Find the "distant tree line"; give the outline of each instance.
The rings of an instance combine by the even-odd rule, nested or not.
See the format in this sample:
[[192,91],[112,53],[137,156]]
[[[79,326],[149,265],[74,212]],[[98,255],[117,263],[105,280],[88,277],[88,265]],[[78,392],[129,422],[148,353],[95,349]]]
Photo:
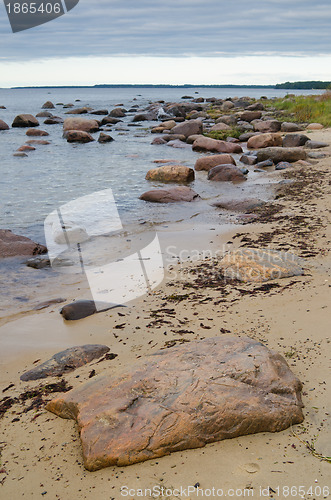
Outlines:
[[276,90],[277,89],[307,89],[309,90],[314,89],[326,89],[331,88],[331,82],[329,81],[325,82],[321,81],[303,81],[301,82],[287,82],[275,85]]

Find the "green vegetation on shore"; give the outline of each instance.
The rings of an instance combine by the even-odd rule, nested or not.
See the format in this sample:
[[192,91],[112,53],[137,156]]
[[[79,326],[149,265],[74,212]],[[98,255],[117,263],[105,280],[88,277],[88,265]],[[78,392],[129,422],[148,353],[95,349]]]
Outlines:
[[331,127],[331,92],[327,90],[324,94],[316,96],[287,96],[283,98],[270,101],[267,103],[278,111],[287,112],[291,121],[300,122],[317,122],[327,127]]
[[331,82],[329,81],[326,82],[322,81],[297,81],[295,82],[287,82],[279,84],[276,84],[274,88],[279,89],[309,89],[307,90],[314,89],[326,89],[331,88]]

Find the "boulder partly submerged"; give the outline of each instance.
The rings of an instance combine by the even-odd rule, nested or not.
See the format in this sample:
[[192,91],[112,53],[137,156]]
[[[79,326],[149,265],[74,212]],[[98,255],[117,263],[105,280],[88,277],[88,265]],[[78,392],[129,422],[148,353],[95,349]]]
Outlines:
[[78,346],[69,348],[56,354],[51,358],[45,362],[22,374],[19,378],[23,381],[26,381],[42,379],[52,376],[60,376],[88,363],[95,359],[99,358],[105,354],[110,350],[107,346],[95,344],[87,344],[89,345]]
[[176,186],[176,187],[165,189],[157,189],[148,191],[142,194],[140,197],[141,200],[157,203],[163,203],[186,202],[193,202],[191,201],[201,198],[195,191],[190,188],[186,186]]
[[302,383],[294,376],[283,357],[249,337],[224,336],[195,341],[167,350],[160,351],[135,365],[119,376],[101,376],[79,386],[47,404],[46,409],[60,416],[76,420],[80,433],[85,468],[91,471],[114,465],[123,466],[161,457],[176,451],[202,447],[209,443],[239,436],[261,432],[278,432],[303,421],[301,397]]
[[47,252],[47,248],[43,245],[36,243],[30,239],[26,237],[19,235],[14,234],[11,230],[0,229],[0,258],[11,257],[17,256],[36,255],[43,254]]
[[146,175],[146,180],[164,182],[181,182],[179,183],[191,182],[194,180],[195,176],[194,170],[186,166],[180,165],[165,165],[160,167],[149,170]]
[[276,279],[302,275],[304,272],[299,262],[299,258],[293,254],[287,252],[268,249],[241,248],[225,255],[222,260],[220,265],[226,277],[246,282],[264,282]]

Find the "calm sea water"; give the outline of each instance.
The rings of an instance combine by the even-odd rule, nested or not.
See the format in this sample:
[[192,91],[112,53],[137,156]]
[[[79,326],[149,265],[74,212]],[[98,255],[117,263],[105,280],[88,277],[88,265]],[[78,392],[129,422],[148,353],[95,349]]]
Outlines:
[[[108,188],[112,189],[123,224],[131,227],[149,227],[153,223],[166,223],[193,219],[197,223],[225,224],[233,222],[233,218],[211,207],[212,201],[219,197],[234,198],[246,196],[259,196],[268,200],[267,186],[270,181],[267,174],[250,172],[247,183],[236,185],[229,183],[211,183],[207,181],[205,172],[197,172],[196,179],[190,186],[199,193],[202,199],[196,203],[160,205],[147,203],[139,200],[139,195],[151,188],[162,186],[145,180],[146,171],[156,166],[153,161],[159,159],[170,159],[182,161],[186,165],[192,167],[200,155],[188,147],[184,149],[175,149],[165,145],[160,146],[150,145],[155,136],[145,129],[156,123],[143,122],[138,126],[130,126],[134,113],[129,113],[122,122],[113,127],[110,133],[114,139],[112,143],[100,144],[96,141],[88,144],[69,144],[62,137],[62,125],[43,125],[44,119],[40,118],[40,128],[49,131],[49,145],[39,145],[23,159],[12,155],[29,138],[25,135],[26,129],[14,128],[0,133],[0,228],[6,228],[44,243],[43,223],[48,214],[62,205],[79,197]],[[149,89],[135,88],[131,89],[0,89],[0,105],[6,106],[5,110],[0,109],[0,118],[10,125],[17,114],[22,113],[38,114],[44,101],[50,100],[54,103],[72,103],[78,106],[89,106],[95,109],[113,109],[117,103],[128,109],[134,105],[139,105],[139,112],[154,101],[178,102],[185,93],[194,96],[223,98],[238,96],[248,96],[258,98],[262,96],[273,97],[286,95],[286,90],[256,89],[155,88]],[[23,296],[29,296],[28,290],[40,286],[40,280],[45,275],[41,272],[37,275],[21,269],[18,274],[17,265],[1,262],[0,271],[6,270],[6,279],[0,290],[0,301],[5,309],[13,297],[23,298],[17,292],[17,286],[25,287]],[[72,115],[65,115],[66,110],[59,104],[51,113],[64,118]],[[82,115],[91,118],[103,118],[95,115]],[[298,94],[309,93],[299,90]]]
[[[178,211],[174,206],[150,205],[139,200],[139,195],[153,186],[144,179],[147,170],[153,167],[153,160],[165,158],[184,161],[186,165],[193,166],[199,155],[189,148],[182,150],[164,146],[151,146],[151,141],[154,137],[144,129],[152,124],[144,122],[139,127],[127,127],[133,118],[131,113],[112,129],[113,143],[68,144],[62,137],[62,125],[43,125],[44,119],[40,119],[41,128],[49,132],[50,145],[38,147],[25,158],[14,157],[13,153],[28,139],[25,134],[26,130],[16,128],[0,133],[0,226],[43,241],[43,222],[48,213],[65,203],[79,197],[106,188],[112,188],[120,214],[126,222],[161,221],[175,221],[178,217]],[[0,104],[8,108],[0,111],[0,118],[10,124],[18,113],[37,114],[46,100],[56,103],[74,103],[78,106],[88,105],[95,109],[112,109],[117,104],[122,104],[127,109],[138,104],[142,110],[150,102],[160,100],[177,102],[185,92],[196,96],[224,98],[239,95],[245,95],[257,98],[264,94],[269,97],[285,95],[287,91],[264,89],[157,89],[135,89],[0,89]],[[222,193],[222,187],[209,184],[204,173],[200,173],[192,186],[203,198],[209,199]],[[192,211],[196,212],[196,206],[182,206],[180,219],[188,217]],[[65,118],[66,109],[59,105],[51,113]],[[101,118],[90,114],[90,118]]]

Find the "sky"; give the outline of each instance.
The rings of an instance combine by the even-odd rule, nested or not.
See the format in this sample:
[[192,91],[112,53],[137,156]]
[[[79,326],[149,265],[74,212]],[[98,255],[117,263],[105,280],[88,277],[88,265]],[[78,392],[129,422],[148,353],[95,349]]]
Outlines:
[[27,85],[92,85],[100,83],[108,83],[231,84],[271,84],[296,80],[331,80],[331,0],[234,0],[126,0],[80,0],[77,6],[64,15],[46,24],[17,33],[12,33],[4,3],[0,0],[0,87]]

